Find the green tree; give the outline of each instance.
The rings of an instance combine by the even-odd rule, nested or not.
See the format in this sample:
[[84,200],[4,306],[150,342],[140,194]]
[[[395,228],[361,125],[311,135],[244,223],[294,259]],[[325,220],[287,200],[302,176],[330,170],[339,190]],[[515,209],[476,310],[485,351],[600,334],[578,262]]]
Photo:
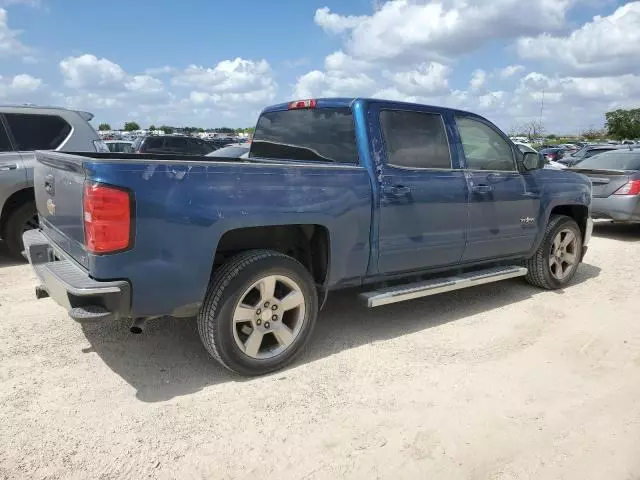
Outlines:
[[150,131],[154,131],[157,130],[156,126],[152,124],[153,125],[150,125],[148,130]]
[[111,130],[111,126],[107,123],[101,123],[100,125],[99,123],[98,130],[101,131],[109,131]]
[[159,129],[163,131],[166,134],[171,134],[174,132],[174,128],[166,125],[162,125]]
[[133,122],[125,122],[124,126],[124,130],[128,132],[140,130],[140,126],[135,122],[131,121]]
[[611,137],[618,140],[640,138],[640,108],[627,110],[621,109],[608,112],[605,113],[607,133]]
[[605,132],[592,128],[590,128],[581,133],[582,137],[590,141],[596,140],[597,139],[601,139],[605,137]]
[[548,134],[547,137],[548,139],[553,140],[557,139],[558,138],[557,135],[553,134]]

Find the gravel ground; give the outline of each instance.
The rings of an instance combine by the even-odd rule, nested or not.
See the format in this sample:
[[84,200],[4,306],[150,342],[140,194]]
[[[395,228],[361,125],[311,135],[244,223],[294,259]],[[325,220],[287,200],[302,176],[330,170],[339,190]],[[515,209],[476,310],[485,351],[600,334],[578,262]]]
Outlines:
[[248,380],[232,375],[211,361],[200,344],[194,320],[161,319],[150,323],[144,335],[132,336],[126,323],[81,328],[49,299],[36,301],[33,295],[34,278],[28,266],[0,257],[0,478],[263,478],[312,479],[435,478],[640,479],[640,318],[638,314],[640,227],[600,225],[574,285],[562,292],[542,292],[517,279],[368,311],[355,303],[353,291],[335,294],[322,314],[309,349],[292,368],[267,377]]

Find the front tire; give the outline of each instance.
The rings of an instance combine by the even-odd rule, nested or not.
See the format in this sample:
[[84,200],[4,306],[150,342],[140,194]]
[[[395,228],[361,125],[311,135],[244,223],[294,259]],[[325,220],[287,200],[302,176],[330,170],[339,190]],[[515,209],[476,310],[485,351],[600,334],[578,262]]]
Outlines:
[[544,239],[533,257],[527,260],[525,264],[528,270],[526,280],[532,285],[551,290],[562,288],[571,282],[582,259],[582,234],[578,225],[572,218],[562,215],[556,215],[551,217],[545,231]]
[[318,306],[317,293],[313,279],[305,267],[293,258],[272,250],[252,250],[240,254],[230,260],[214,273],[203,305],[198,316],[198,328],[201,339],[208,352],[225,367],[242,375],[252,376],[265,374],[283,368],[299,354],[310,336],[316,321]]

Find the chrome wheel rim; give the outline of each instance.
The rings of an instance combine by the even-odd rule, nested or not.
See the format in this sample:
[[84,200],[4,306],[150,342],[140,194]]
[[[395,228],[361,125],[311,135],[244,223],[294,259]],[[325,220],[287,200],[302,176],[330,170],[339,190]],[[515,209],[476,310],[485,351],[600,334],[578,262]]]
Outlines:
[[578,239],[574,232],[570,229],[562,229],[555,237],[551,249],[549,260],[549,264],[551,275],[558,280],[563,280],[569,276],[575,268],[578,262]]
[[282,354],[290,348],[300,334],[305,320],[305,300],[300,286],[291,278],[281,275],[270,275],[260,279],[252,284],[240,297],[233,314],[233,333],[236,344],[243,353],[252,359],[265,360]]

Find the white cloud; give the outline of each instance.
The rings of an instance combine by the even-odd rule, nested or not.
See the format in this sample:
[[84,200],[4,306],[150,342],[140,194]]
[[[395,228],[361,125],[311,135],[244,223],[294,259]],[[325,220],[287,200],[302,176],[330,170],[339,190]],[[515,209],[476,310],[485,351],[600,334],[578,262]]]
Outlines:
[[113,88],[117,89],[121,87],[127,76],[121,66],[105,58],[98,59],[95,55],[85,54],[77,57],[69,57],[61,61],[59,65],[66,86],[74,88]]
[[504,79],[509,78],[517,74],[525,71],[527,69],[522,65],[510,65],[499,70],[498,73],[499,77]]
[[[434,60],[438,61],[471,51],[496,38],[516,38],[524,34],[535,34],[550,30],[557,30],[564,25],[566,12],[571,4],[571,0],[533,0],[527,4],[527,15],[522,15],[521,2],[517,0],[497,0],[475,4],[465,0],[444,0],[440,2],[429,2],[422,0],[396,0],[387,2],[370,16],[344,16],[333,13],[326,7],[316,11],[315,22],[328,31],[348,34],[345,53],[361,60],[373,60],[404,61],[408,59]],[[532,23],[531,18],[537,19]]]
[[21,74],[14,77],[11,83],[11,88],[17,91],[21,91],[32,92],[39,89],[43,82],[39,79],[27,74]]
[[479,69],[472,72],[472,77],[469,84],[469,89],[474,92],[478,92],[485,89],[487,80],[487,73],[483,70]]
[[10,102],[21,103],[26,102],[33,103],[34,98],[33,95],[43,86],[43,82],[40,78],[36,78],[27,74],[20,74],[15,76],[7,78],[0,75],[0,98],[3,102],[12,103]]
[[8,14],[6,10],[0,7],[0,57],[5,57],[7,56],[24,54],[30,50],[19,40],[21,32],[17,30],[10,29],[8,22]]
[[323,72],[318,70],[314,70],[298,78],[294,91],[293,97],[299,99],[303,98],[326,97],[349,96],[365,96],[374,92],[376,87],[375,81],[365,73],[353,74],[345,74],[335,71]]
[[640,43],[640,2],[631,2],[620,7],[610,16],[595,16],[591,22],[587,23],[567,36],[562,37],[545,34],[532,38],[523,38],[518,41],[518,53],[522,58],[540,60],[557,65],[564,73],[586,76],[599,76],[639,72],[638,47]]
[[133,92],[149,94],[156,94],[162,92],[164,89],[164,84],[160,80],[149,75],[135,75],[124,83],[126,89]]
[[394,73],[390,75],[395,86],[403,92],[410,94],[426,95],[447,92],[449,88],[448,78],[451,73],[451,68],[439,63],[433,62],[431,63],[418,65],[414,70]]

